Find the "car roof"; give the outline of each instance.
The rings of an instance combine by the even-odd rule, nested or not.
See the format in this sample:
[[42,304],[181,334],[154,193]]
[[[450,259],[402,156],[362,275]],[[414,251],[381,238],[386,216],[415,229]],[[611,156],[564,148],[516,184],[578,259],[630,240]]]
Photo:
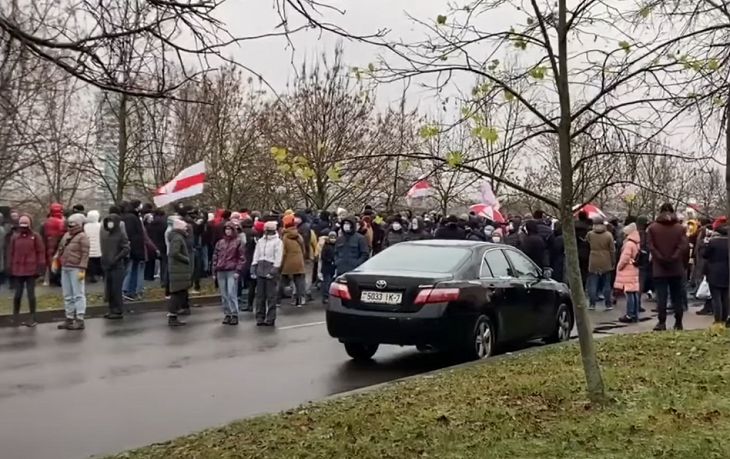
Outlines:
[[504,244],[489,243],[480,241],[460,240],[452,240],[431,239],[427,240],[404,242],[400,244],[406,245],[436,247],[460,247],[470,249],[493,247],[505,247]]

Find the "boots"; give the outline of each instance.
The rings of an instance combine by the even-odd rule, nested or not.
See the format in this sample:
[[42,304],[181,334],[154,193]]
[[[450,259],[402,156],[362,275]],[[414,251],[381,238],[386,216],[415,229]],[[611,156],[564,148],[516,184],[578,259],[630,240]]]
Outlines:
[[67,330],[76,330],[80,331],[85,329],[85,323],[83,319],[77,319],[73,321],[72,322],[67,328]]
[[653,330],[656,331],[665,331],[666,329],[666,323],[664,322],[658,322],[656,326],[655,326]]
[[238,325],[239,321],[238,316],[232,316],[231,315],[229,324],[232,325]]
[[177,327],[186,325],[186,323],[182,321],[179,320],[178,316],[174,315],[176,316],[168,316],[168,325],[171,327]]
[[222,323],[222,324],[227,325],[231,324],[231,317],[232,316],[226,315]]
[[63,322],[59,324],[58,323],[57,329],[62,330],[69,330],[73,328],[69,328],[74,325],[74,319],[70,319],[68,318]]
[[681,320],[677,320],[674,325],[674,330],[675,330],[679,331],[684,330],[683,325]]

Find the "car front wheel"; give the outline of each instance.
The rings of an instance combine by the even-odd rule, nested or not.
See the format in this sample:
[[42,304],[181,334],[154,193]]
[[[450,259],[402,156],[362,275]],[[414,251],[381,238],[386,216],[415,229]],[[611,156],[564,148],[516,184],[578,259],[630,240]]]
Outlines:
[[546,340],[546,342],[551,343],[563,342],[569,340],[573,325],[572,317],[570,309],[565,303],[559,305],[556,311],[554,329],[551,335]]
[[345,349],[347,353],[353,360],[358,361],[370,361],[377,351],[379,346],[378,344],[354,343],[350,342],[348,343],[344,343]]
[[486,315],[479,315],[476,320],[470,336],[469,341],[465,346],[467,357],[473,360],[488,358],[494,354],[496,350],[496,335],[495,330],[491,321]]

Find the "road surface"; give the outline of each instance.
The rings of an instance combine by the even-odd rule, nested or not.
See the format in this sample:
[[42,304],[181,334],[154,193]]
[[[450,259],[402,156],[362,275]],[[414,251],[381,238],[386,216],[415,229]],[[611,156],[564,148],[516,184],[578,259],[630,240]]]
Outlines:
[[298,310],[285,306],[275,329],[255,326],[249,313],[238,327],[220,325],[221,313],[216,307],[195,309],[187,327],[168,329],[162,313],[147,313],[112,322],[96,319],[88,320],[85,332],[56,331],[56,324],[43,324],[34,329],[0,329],[0,456],[4,459],[75,459],[112,453],[185,434],[256,414],[281,410],[333,394],[439,368],[456,363],[443,355],[418,353],[412,348],[384,347],[376,354],[377,365],[357,365],[350,361],[341,345],[327,335],[322,308],[317,305]]

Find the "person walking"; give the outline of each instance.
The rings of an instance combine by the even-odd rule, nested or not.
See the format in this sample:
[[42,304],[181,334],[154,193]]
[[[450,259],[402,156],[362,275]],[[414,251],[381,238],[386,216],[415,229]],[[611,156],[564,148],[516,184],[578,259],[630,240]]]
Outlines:
[[623,323],[631,323],[638,322],[640,313],[641,303],[641,295],[640,270],[639,266],[641,255],[641,242],[639,232],[635,223],[631,223],[623,227],[622,231],[624,238],[619,260],[616,267],[616,279],[614,284],[614,288],[623,292],[626,297],[626,314],[618,319]]
[[[161,287],[165,288],[167,281],[167,244],[165,236],[165,233],[167,229],[167,218],[164,209],[154,209],[152,219],[148,225],[147,230],[148,236],[159,251],[159,255],[156,257],[159,262],[159,278]],[[154,263],[154,261],[148,259],[148,263]]]
[[710,239],[708,243],[704,244],[702,255],[704,259],[703,266],[707,282],[710,288],[715,323],[726,325],[728,322],[728,295],[730,271],[728,252],[728,227],[724,225],[717,228],[714,235]]
[[647,230],[647,241],[651,256],[652,272],[657,299],[658,322],[654,329],[656,331],[666,330],[667,303],[669,298],[674,306],[675,330],[682,330],[683,308],[683,282],[682,277],[685,273],[684,258],[688,250],[688,243],[685,230],[679,222],[672,205],[666,202],[660,209],[660,213],[655,222],[650,225]]
[[213,275],[217,278],[224,312],[223,325],[238,325],[239,321],[238,285],[240,274],[244,271],[245,255],[245,249],[238,235],[235,225],[229,221],[224,228],[224,237],[215,246],[212,265]]
[[192,285],[192,263],[190,251],[188,245],[188,223],[180,218],[175,218],[172,222],[172,229],[168,235],[168,287],[169,291],[168,310],[168,325],[174,327],[186,325],[186,323],[179,320],[178,315],[187,310],[189,302],[189,290]]
[[354,219],[347,217],[342,222],[342,234],[337,240],[335,247],[335,255],[336,275],[340,275],[355,269],[363,263],[369,258],[369,250],[366,239],[360,234],[356,232],[356,228]]
[[607,229],[601,218],[594,221],[593,229],[587,234],[586,239],[589,245],[590,249],[588,268],[587,288],[589,295],[589,309],[594,310],[599,299],[599,290],[603,289],[603,297],[605,304],[605,309],[609,310],[613,309],[611,276],[615,255],[615,244],[613,236]]
[[306,301],[306,296],[305,275],[306,271],[305,262],[305,256],[306,250],[304,240],[296,228],[296,223],[293,216],[288,215],[283,218],[284,230],[282,237],[283,247],[283,258],[281,266],[281,272],[282,280],[279,287],[279,298],[283,297],[285,285],[289,285],[293,279],[295,288],[294,293],[295,298],[294,303],[296,307],[301,307]]
[[99,212],[95,210],[90,210],[87,215],[87,221],[84,226],[84,231],[89,239],[90,246],[89,259],[89,264],[87,272],[88,276],[88,281],[91,283],[96,283],[98,277],[102,275],[101,260],[100,231],[101,229],[100,216]]
[[14,288],[13,307],[13,326],[21,325],[19,318],[22,297],[24,289],[27,290],[30,318],[21,324],[32,328],[37,324],[35,287],[36,279],[45,274],[45,248],[41,237],[32,230],[32,222],[29,216],[23,214],[19,219],[19,229],[11,235],[7,248],[8,274],[12,280]]
[[84,231],[85,216],[79,212],[68,217],[68,231],[61,239],[56,257],[60,263],[61,271],[61,283],[63,291],[66,321],[58,326],[59,329],[74,330],[83,330],[85,326],[84,318],[86,309],[85,278],[88,265],[90,245],[88,237]]
[[277,221],[267,221],[264,226],[264,235],[259,240],[255,248],[251,269],[251,277],[257,281],[256,292],[256,305],[255,314],[257,326],[275,326],[276,316],[277,280],[283,257],[283,244],[277,233]]
[[322,304],[327,304],[329,300],[329,289],[336,273],[336,251],[337,233],[333,231],[324,237],[324,239],[320,252],[320,259],[319,264],[322,276],[322,283],[321,287],[322,299]]
[[111,214],[103,220],[100,236],[101,257],[100,262],[103,273],[105,298],[108,304],[108,311],[104,317],[111,320],[123,319],[123,284],[125,273],[125,268],[130,251],[130,245],[126,232],[122,229],[121,218],[118,214]]

